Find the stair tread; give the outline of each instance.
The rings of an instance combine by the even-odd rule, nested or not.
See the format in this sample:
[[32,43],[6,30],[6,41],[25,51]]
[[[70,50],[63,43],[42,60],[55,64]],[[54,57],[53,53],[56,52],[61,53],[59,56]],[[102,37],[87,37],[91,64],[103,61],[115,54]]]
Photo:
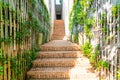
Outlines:
[[37,54],[37,58],[77,58],[83,56],[83,53],[82,55],[80,51],[42,51]]
[[47,68],[33,68],[29,71],[31,71],[44,72],[64,72],[68,71],[73,67],[49,67]]
[[69,42],[71,41],[63,40],[52,40],[54,41],[50,41],[50,42],[40,46],[41,51],[66,51],[64,50],[69,51],[79,51],[80,49],[80,48],[77,44],[73,43]]
[[76,65],[77,61],[76,59],[72,58],[50,58],[46,59],[42,58],[44,59],[37,59],[34,61],[33,62],[33,67],[72,67]]
[[69,42],[71,41],[61,40],[52,40],[54,41],[50,41],[50,42],[43,45],[41,46],[54,46],[58,47],[56,46],[60,47],[69,46],[67,47],[71,46],[69,47],[74,46],[79,47],[77,44],[73,43]]
[[80,53],[82,52],[80,51],[41,51],[38,53],[42,54],[40,53],[57,53],[55,54],[59,53],[57,54],[64,53],[77,53],[75,52]]
[[88,58],[84,57],[80,50],[80,47],[76,44],[69,41],[67,41],[67,37],[65,36],[65,32],[64,21],[62,20],[55,20],[53,33],[52,38],[53,41],[51,41],[43,45],[40,45],[40,50],[41,50],[37,55],[37,59],[33,61],[33,65],[31,69],[27,73],[28,80],[99,80],[96,77],[95,73],[88,70],[88,69],[92,67],[90,63]]
[[71,79],[67,79],[61,78],[63,79],[58,79],[52,78],[54,79],[28,79],[31,80],[69,80]]
[[72,61],[70,60],[74,61],[79,58],[49,58],[47,59],[37,59],[32,62],[41,61],[39,62],[47,61],[55,61],[53,62],[58,61],[64,61],[62,62],[68,61]]
[[[55,72],[60,73],[67,73],[81,75],[91,75],[95,76],[93,71],[93,73],[92,73],[88,71],[81,67],[52,67],[48,68],[32,68],[28,73],[28,74],[32,73],[41,73],[39,74],[46,73],[55,73],[53,72],[57,73]],[[85,74],[86,73],[88,74]],[[36,74],[34,74],[34,75],[35,75]]]

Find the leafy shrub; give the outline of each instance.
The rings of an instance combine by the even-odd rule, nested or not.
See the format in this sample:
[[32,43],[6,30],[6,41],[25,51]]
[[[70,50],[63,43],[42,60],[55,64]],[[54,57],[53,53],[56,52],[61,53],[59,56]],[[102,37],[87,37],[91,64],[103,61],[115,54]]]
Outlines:
[[87,40],[82,48],[83,48],[84,55],[88,57],[92,56],[91,55],[91,53],[93,49],[91,44],[90,44]]
[[97,70],[99,70],[103,68],[108,69],[109,69],[109,62],[104,60],[102,60],[100,59],[97,63]]

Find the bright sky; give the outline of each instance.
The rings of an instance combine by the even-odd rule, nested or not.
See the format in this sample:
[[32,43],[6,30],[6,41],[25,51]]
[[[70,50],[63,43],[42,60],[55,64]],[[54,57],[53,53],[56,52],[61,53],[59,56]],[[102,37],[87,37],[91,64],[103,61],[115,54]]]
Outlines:
[[56,0],[56,4],[58,5],[62,4],[60,2],[60,0]]

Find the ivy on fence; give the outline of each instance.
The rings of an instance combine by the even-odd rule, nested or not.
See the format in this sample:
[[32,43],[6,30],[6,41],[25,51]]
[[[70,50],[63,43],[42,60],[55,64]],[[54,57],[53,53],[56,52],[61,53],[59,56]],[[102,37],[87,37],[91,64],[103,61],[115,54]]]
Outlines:
[[25,80],[26,76],[26,73],[31,66],[31,62],[36,58],[37,51],[39,51],[39,34],[43,34],[44,35],[42,38],[43,43],[47,42],[48,39],[50,35],[49,36],[50,30],[50,19],[48,11],[46,6],[43,0],[0,0],[0,80]]
[[[118,0],[113,1],[113,0],[106,1],[104,0],[75,0],[75,2],[71,11],[69,18],[69,27],[71,34],[71,42],[74,38],[74,42],[78,43],[78,42],[79,37],[78,34],[81,33],[83,41],[80,42],[84,42],[82,46],[83,54],[89,58],[91,63],[95,69],[97,69],[100,73],[100,79],[117,80],[117,76],[119,79],[119,71],[118,67],[120,66],[119,59],[119,53],[117,47],[119,47],[120,41],[120,1]],[[97,45],[99,45],[99,48],[97,48]],[[81,29],[83,30],[78,30]],[[74,35],[75,37],[72,36]],[[113,48],[116,47],[115,49]],[[105,74],[102,74],[103,73]]]

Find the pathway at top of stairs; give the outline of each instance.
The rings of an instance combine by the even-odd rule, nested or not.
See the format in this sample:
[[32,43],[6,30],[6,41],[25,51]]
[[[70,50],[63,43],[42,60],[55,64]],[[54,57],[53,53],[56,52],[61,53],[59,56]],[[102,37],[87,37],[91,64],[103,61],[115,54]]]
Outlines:
[[65,40],[66,39],[65,36],[65,32],[64,21],[62,20],[55,20],[54,23],[54,27],[53,31],[52,40]]
[[37,54],[37,59],[33,61],[33,65],[30,71],[27,72],[27,75],[28,79],[26,80],[99,80],[96,74],[92,68],[91,64],[90,64],[88,59],[85,57],[83,55],[80,50],[79,46],[75,44],[65,40],[53,40],[48,43],[44,44],[45,45],[40,46],[41,51]]

